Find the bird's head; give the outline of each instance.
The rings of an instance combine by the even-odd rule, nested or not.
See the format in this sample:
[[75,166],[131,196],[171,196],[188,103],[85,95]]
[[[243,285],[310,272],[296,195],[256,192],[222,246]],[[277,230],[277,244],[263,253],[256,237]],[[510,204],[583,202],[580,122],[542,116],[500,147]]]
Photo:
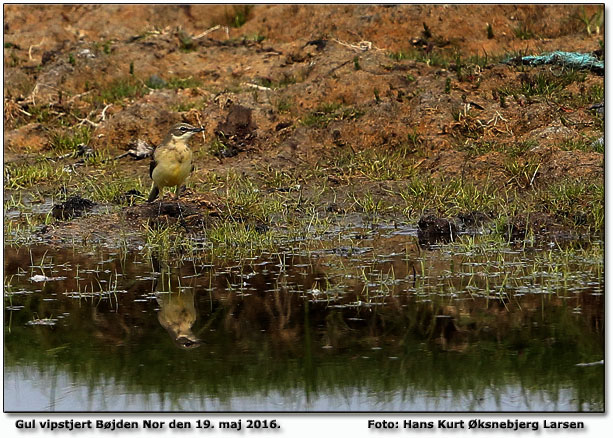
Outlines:
[[204,130],[204,128],[197,128],[189,124],[185,123],[178,123],[171,128],[170,133],[171,136],[176,139],[187,140],[195,133],[200,132]]

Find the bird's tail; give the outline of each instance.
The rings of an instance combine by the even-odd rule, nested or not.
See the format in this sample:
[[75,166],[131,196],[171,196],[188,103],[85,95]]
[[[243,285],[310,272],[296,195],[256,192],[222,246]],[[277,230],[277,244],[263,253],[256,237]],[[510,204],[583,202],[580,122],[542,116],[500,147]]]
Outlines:
[[147,202],[151,202],[155,200],[158,196],[159,192],[159,188],[154,184],[149,195]]

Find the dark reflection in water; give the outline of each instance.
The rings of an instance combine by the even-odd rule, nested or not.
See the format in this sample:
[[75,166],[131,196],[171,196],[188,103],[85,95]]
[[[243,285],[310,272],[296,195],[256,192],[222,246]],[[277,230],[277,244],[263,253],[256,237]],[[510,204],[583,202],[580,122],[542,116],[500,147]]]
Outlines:
[[10,411],[83,411],[92,410],[179,411],[260,410],[445,411],[602,411],[604,407],[604,366],[576,366],[602,360],[604,353],[604,291],[599,264],[572,260],[564,269],[540,271],[534,254],[508,252],[492,262],[492,255],[430,252],[413,259],[398,251],[381,256],[353,250],[292,255],[271,255],[227,265],[205,266],[185,262],[179,267],[162,266],[158,274],[138,254],[83,253],[37,247],[5,250],[5,410]]
[[197,314],[194,300],[195,298],[193,289],[182,292],[174,292],[170,291],[156,294],[157,302],[159,306],[158,316],[158,320],[168,333],[177,346],[181,348],[188,349],[196,348],[202,344],[197,336],[192,332],[192,326],[196,320]]

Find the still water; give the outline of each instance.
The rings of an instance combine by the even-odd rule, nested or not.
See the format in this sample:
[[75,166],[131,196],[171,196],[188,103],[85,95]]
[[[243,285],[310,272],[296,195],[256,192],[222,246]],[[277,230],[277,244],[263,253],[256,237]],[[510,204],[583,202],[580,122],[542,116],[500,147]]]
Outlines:
[[306,251],[285,250],[246,259],[208,263],[188,258],[164,263],[138,253],[109,250],[58,249],[43,245],[5,248],[4,407],[6,411],[555,411],[604,411],[604,284],[602,251],[500,246],[487,244],[420,246],[410,230],[365,238],[353,246]]

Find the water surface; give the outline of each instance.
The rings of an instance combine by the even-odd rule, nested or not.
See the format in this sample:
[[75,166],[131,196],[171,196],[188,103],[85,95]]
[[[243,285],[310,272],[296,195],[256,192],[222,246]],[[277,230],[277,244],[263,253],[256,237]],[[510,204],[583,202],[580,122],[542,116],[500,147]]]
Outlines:
[[536,411],[604,411],[604,367],[595,363],[604,358],[604,291],[601,252],[515,246],[469,245],[420,246],[411,231],[385,230],[342,245],[307,251],[284,250],[241,260],[206,263],[190,258],[161,263],[138,252],[50,248],[44,245],[5,249],[5,410],[10,411]]

